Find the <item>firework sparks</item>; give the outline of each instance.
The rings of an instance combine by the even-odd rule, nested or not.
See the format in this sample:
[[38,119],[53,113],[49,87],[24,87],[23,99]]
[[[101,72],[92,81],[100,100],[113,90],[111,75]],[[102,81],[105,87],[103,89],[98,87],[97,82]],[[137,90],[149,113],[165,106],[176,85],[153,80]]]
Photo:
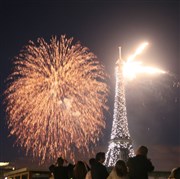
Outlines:
[[128,58],[126,62],[125,60],[123,63],[123,73],[124,77],[128,79],[132,79],[136,78],[136,75],[139,74],[143,73],[150,74],[155,74],[166,73],[166,72],[156,67],[143,66],[141,61],[134,61],[135,58],[142,53],[145,48],[148,44],[149,43],[145,42],[143,43],[136,49],[135,53]]
[[86,48],[79,43],[72,45],[73,38],[69,39],[62,35],[59,41],[55,36],[51,39],[49,44],[45,42],[42,38],[38,39],[38,44],[31,42],[22,50],[14,62],[14,69],[8,79],[9,86],[5,92],[5,98],[6,110],[8,117],[8,125],[11,135],[15,135],[17,139],[16,143],[25,148],[27,153],[32,152],[34,157],[39,157],[43,163],[46,159],[55,159],[59,156],[65,157],[70,156],[71,159],[75,159],[75,148],[80,154],[88,152],[88,144],[94,144],[98,140],[102,129],[106,126],[103,117],[103,111],[107,109],[106,102],[108,91],[107,85],[105,82],[106,75],[103,66],[99,64],[97,57]]

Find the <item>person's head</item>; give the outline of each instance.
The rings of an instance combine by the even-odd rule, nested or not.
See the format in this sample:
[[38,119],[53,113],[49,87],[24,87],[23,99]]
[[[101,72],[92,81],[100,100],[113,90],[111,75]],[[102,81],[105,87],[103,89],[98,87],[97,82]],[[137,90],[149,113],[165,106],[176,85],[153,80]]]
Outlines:
[[105,153],[103,152],[98,152],[96,155],[96,161],[101,162],[99,163],[103,163],[105,160]]
[[137,150],[136,155],[140,155],[147,156],[148,152],[148,148],[145,146],[140,146]]
[[96,163],[96,159],[94,158],[90,158],[89,161],[90,167],[91,167]]
[[58,167],[59,166],[63,166],[64,160],[62,157],[59,157],[57,160]]
[[82,161],[78,161],[75,166],[73,170],[73,176],[77,179],[84,179],[88,170],[87,171],[87,167],[86,164]]
[[170,176],[169,175],[168,179],[180,179],[180,167],[178,167],[173,169],[172,170]]
[[127,174],[127,168],[125,162],[122,160],[118,160],[115,165],[115,168],[114,168],[116,172],[116,174],[120,177],[126,176]]

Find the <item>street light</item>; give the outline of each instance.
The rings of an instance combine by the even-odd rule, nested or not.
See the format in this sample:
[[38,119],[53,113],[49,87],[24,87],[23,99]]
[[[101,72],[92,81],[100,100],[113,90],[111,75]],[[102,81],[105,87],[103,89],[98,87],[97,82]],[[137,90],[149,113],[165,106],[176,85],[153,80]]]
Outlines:
[[9,162],[0,162],[0,167],[8,166],[9,164]]

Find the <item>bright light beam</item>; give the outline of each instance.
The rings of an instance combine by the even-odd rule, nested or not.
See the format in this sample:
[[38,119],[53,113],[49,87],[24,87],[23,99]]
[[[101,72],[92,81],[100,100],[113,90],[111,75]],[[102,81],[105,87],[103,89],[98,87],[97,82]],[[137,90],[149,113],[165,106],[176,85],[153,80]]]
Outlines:
[[146,42],[142,43],[136,50],[135,53],[131,55],[128,59],[128,61],[131,61],[135,59],[137,55],[141,54],[148,44],[148,42]]
[[143,66],[141,61],[134,61],[134,60],[137,56],[141,54],[148,44],[149,43],[145,42],[141,44],[136,50],[134,54],[130,55],[131,56],[127,59],[128,60],[123,62],[123,76],[127,79],[131,80],[135,78],[136,78],[137,74],[143,73],[150,74],[159,74],[166,73],[166,72],[156,67]]

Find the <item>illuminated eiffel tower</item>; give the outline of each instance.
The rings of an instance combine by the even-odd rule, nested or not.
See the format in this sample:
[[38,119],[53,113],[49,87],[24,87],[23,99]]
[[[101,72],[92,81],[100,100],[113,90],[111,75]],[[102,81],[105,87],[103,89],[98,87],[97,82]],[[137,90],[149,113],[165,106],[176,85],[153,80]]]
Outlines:
[[114,112],[113,117],[113,121],[111,135],[109,143],[108,150],[106,154],[106,158],[105,163],[108,166],[114,166],[117,160],[121,159],[122,160],[127,161],[128,157],[130,157],[134,155],[133,146],[132,148],[132,143],[128,127],[128,122],[127,117],[126,106],[125,91],[125,87],[123,73],[123,61],[121,58],[121,48],[119,48],[119,58],[116,63],[116,80],[115,95]]

